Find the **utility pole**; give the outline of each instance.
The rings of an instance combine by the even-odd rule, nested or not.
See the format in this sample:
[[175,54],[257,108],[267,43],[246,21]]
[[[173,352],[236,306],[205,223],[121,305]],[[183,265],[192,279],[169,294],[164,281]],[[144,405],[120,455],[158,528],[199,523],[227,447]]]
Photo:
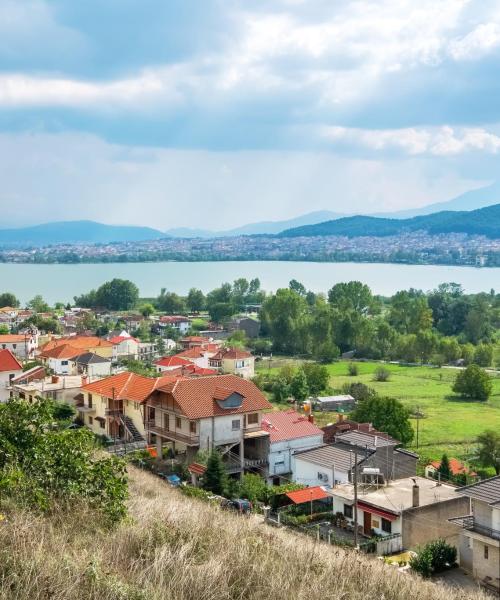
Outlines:
[[354,541],[355,549],[358,549],[358,510],[357,506],[358,502],[358,488],[357,490],[358,483],[358,479],[357,462],[358,464],[357,455],[357,448],[355,445],[354,454]]

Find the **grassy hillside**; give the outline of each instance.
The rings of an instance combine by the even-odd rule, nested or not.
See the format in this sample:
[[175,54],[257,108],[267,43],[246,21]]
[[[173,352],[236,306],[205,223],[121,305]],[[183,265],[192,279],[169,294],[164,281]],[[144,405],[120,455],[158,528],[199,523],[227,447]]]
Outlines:
[[429,215],[421,216],[405,219],[396,219],[361,216],[348,217],[316,224],[285,230],[280,235],[285,237],[339,235],[351,237],[368,236],[383,237],[411,231],[423,230],[433,234],[456,232],[458,233],[481,234],[493,238],[500,238],[500,204],[468,212],[443,211]]
[[290,533],[266,527],[258,517],[247,519],[223,512],[199,501],[187,499],[151,475],[131,469],[130,520],[111,533],[98,528],[93,514],[75,510],[71,517],[56,515],[52,518],[40,518],[23,514],[11,515],[0,527],[0,600],[166,600],[301,600],[362,600],[366,599],[403,600],[486,600],[482,593],[459,592],[397,572],[376,560],[335,547],[330,547]]

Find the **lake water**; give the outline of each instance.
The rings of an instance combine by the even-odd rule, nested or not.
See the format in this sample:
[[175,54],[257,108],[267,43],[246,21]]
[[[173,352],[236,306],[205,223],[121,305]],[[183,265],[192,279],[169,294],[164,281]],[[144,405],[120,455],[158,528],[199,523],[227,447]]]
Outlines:
[[374,293],[390,295],[399,290],[413,287],[427,291],[444,282],[459,282],[467,292],[500,290],[500,268],[485,268],[415,265],[351,263],[274,262],[269,261],[253,261],[249,262],[187,262],[92,264],[61,265],[0,264],[0,291],[12,291],[24,304],[36,294],[41,294],[49,303],[72,301],[73,297],[94,288],[115,277],[129,279],[137,285],[143,298],[157,296],[162,288],[185,295],[192,286],[207,292],[223,282],[231,282],[238,277],[259,278],[263,289],[273,291],[280,287],[286,287],[293,277],[315,292],[326,292],[334,283],[355,280],[368,284]]

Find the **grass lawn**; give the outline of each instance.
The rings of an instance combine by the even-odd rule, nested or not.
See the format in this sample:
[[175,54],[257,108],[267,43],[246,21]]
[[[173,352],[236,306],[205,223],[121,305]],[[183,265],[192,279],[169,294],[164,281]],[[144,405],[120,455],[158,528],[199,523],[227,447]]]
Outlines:
[[[330,385],[335,392],[340,392],[343,385],[348,382],[360,381],[373,388],[380,394],[397,398],[411,409],[418,409],[426,415],[419,422],[419,454],[427,458],[440,458],[445,451],[451,456],[466,458],[470,451],[477,435],[486,429],[500,430],[500,375],[493,378],[493,394],[487,402],[470,402],[457,399],[453,394],[451,388],[456,375],[456,369],[445,368],[411,367],[392,365],[384,365],[391,373],[390,381],[384,383],[373,381],[373,374],[380,363],[356,363],[359,375],[352,377],[347,374],[348,362],[339,362],[327,366],[331,375]],[[316,423],[323,425],[336,420],[336,414],[315,412]],[[411,449],[416,449],[416,439],[414,439]],[[415,431],[417,421],[412,420]]]

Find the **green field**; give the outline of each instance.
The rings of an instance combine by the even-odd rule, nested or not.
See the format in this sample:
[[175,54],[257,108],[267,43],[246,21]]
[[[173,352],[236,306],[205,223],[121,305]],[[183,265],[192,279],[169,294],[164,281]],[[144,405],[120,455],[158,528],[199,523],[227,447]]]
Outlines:
[[[466,458],[471,450],[477,435],[486,429],[500,430],[500,375],[494,376],[493,394],[487,402],[470,402],[458,399],[452,392],[451,388],[457,371],[449,368],[412,367],[393,365],[384,365],[391,373],[390,381],[383,383],[373,381],[373,373],[380,363],[356,362],[359,372],[358,376],[350,377],[347,373],[348,362],[338,362],[328,366],[331,376],[330,385],[335,392],[340,392],[344,384],[360,381],[373,388],[381,395],[391,396],[399,399],[412,410],[418,408],[425,416],[419,421],[419,454],[426,458],[440,458],[445,450],[451,456]],[[315,412],[316,421],[321,425],[334,421],[337,416],[333,413],[323,413]],[[411,448],[416,450],[416,438]],[[416,431],[416,420],[412,421]]]

